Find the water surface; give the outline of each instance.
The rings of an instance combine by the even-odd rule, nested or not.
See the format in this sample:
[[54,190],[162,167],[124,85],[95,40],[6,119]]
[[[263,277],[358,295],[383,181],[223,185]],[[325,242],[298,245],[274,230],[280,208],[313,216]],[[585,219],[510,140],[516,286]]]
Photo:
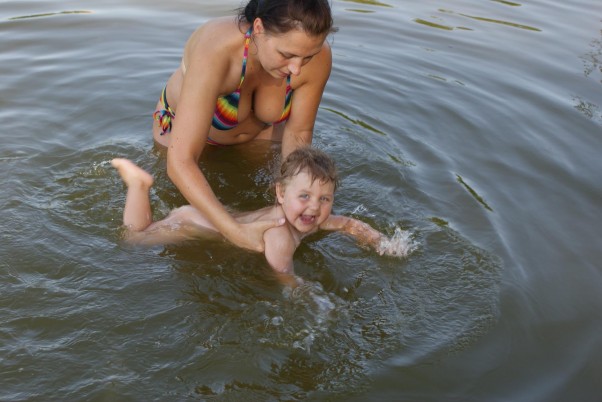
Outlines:
[[[75,1],[42,2],[4,1],[0,10],[0,67],[1,175],[0,316],[0,400],[227,400],[566,401],[597,401],[601,393],[602,353],[601,205],[602,95],[602,28],[599,5],[591,0],[565,3],[490,1],[333,1],[335,21],[340,30],[331,39],[335,65],[318,115],[314,144],[334,156],[342,176],[335,212],[355,216],[391,235],[406,230],[416,248],[407,258],[380,257],[338,234],[312,237],[295,255],[295,270],[308,283],[291,296],[273,280],[262,256],[238,250],[221,241],[195,242],[169,247],[132,248],[122,244],[120,224],[125,192],[109,160],[125,155],[156,175],[156,185],[151,195],[157,219],[185,201],[166,177],[163,154],[152,145],[150,115],[167,77],[177,65],[185,39],[202,21],[231,13],[238,1],[164,2],[133,0],[97,4]],[[209,149],[200,162],[218,196],[235,209],[254,209],[270,203],[270,167],[279,147],[259,142],[251,146]]]

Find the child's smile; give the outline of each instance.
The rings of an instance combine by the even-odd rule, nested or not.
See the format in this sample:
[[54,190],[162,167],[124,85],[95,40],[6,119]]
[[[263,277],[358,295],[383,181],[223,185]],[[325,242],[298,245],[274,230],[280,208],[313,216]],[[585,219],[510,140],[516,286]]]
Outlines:
[[289,182],[282,185],[277,186],[277,197],[287,220],[295,229],[302,233],[308,233],[317,229],[330,215],[334,198],[334,183],[330,182],[322,182],[317,179],[312,181],[312,176],[303,171],[294,176]]
[[312,225],[315,221],[316,217],[312,215],[301,215],[300,218],[303,224],[308,225]]

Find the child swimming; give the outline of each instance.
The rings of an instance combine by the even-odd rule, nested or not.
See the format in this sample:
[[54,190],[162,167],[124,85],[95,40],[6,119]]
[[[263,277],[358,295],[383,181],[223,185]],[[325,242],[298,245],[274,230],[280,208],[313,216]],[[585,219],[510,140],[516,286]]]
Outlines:
[[[248,223],[263,220],[277,220],[284,224],[267,230],[264,234],[265,248],[264,252],[267,262],[277,274],[282,283],[293,286],[299,283],[294,274],[293,255],[303,238],[320,230],[343,232],[353,236],[359,244],[372,247],[381,254],[380,244],[386,237],[366,223],[353,218],[331,214],[338,178],[334,161],[325,153],[312,147],[303,147],[291,152],[281,165],[279,175],[275,180],[276,204],[259,210],[234,214],[235,219],[240,223]],[[127,192],[122,224],[126,227],[126,241],[132,244],[165,244],[176,243],[212,233],[219,235],[218,231],[200,211],[189,205],[183,206],[171,211],[166,218],[153,222],[152,218],[149,191],[154,181],[152,176],[129,160],[118,158],[111,161],[112,165],[116,168],[127,187]]]

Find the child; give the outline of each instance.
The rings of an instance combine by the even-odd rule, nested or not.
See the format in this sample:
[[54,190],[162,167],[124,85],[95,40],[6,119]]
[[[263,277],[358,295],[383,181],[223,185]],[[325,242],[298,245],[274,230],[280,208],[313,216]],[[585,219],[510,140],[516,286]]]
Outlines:
[[[383,235],[365,223],[355,219],[331,214],[335,191],[338,181],[336,169],[331,158],[323,152],[311,147],[303,147],[292,152],[281,165],[280,175],[275,178],[276,205],[249,212],[235,214],[235,219],[242,224],[260,220],[285,220],[283,225],[268,229],[264,234],[265,256],[268,263],[278,275],[284,284],[296,285],[293,268],[293,254],[303,238],[319,230],[340,231],[353,236],[360,244],[371,246],[381,253],[380,244]],[[113,159],[111,163],[118,171],[128,188],[123,218],[127,231],[126,238],[130,243],[141,244],[158,244],[174,243],[209,233],[218,233],[213,225],[196,209],[189,205],[175,209],[163,220],[152,223],[149,190],[153,183],[153,177],[127,159]]]

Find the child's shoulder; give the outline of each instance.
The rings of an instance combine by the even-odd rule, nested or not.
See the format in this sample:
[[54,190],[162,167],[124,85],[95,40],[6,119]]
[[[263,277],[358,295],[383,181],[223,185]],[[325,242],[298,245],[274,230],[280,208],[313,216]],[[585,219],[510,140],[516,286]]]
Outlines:
[[[287,221],[282,225],[270,228],[264,234],[264,239],[267,248],[268,243],[282,249],[288,249],[294,251],[300,242],[299,236],[295,234],[295,232]],[[268,214],[266,214],[265,219],[278,219],[285,218],[285,215],[281,207],[276,207]]]
[[271,267],[275,270],[282,273],[293,273],[293,255],[299,244],[299,240],[294,236],[287,222],[286,224],[268,229],[264,233],[265,252],[264,253],[267,260]]

